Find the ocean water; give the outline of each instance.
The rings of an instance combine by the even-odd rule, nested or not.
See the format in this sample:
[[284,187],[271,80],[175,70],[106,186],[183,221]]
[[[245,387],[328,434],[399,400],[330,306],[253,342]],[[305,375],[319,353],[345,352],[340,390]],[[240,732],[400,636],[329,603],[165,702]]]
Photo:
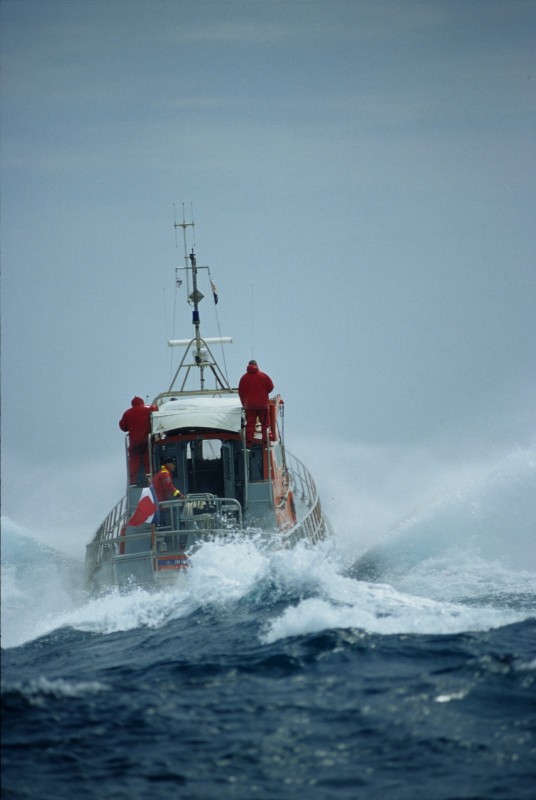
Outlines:
[[533,800],[536,796],[536,598],[534,458],[512,459],[484,481],[473,482],[411,514],[361,547],[363,520],[334,515],[334,538],[319,545],[269,553],[242,536],[224,544],[208,543],[193,555],[189,579],[156,594],[139,589],[92,598],[82,592],[82,562],[46,545],[41,538],[6,518],[2,522],[2,798],[100,798],[287,800],[407,800]]

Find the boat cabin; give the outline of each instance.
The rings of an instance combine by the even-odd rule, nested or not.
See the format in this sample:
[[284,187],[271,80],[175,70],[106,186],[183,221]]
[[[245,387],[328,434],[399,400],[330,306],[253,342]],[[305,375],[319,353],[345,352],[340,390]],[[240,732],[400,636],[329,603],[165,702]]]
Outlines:
[[[167,459],[172,459],[176,465],[172,480],[175,487],[199,508],[216,508],[222,499],[230,509],[229,501],[234,501],[240,512],[234,514],[234,525],[238,519],[249,526],[282,531],[295,524],[295,513],[277,420],[283,405],[279,395],[271,400],[270,415],[271,425],[265,436],[259,431],[258,443],[246,449],[244,434],[244,415],[237,392],[206,396],[165,393],[155,399],[154,404],[158,410],[153,412],[149,445],[151,476],[158,472]],[[184,528],[184,501],[176,500],[159,504],[166,510],[168,506],[178,512],[169,523],[172,528]],[[140,498],[141,486],[128,486],[128,513],[133,514]],[[168,515],[163,513],[162,519],[167,521]],[[210,527],[218,526],[214,519]]]

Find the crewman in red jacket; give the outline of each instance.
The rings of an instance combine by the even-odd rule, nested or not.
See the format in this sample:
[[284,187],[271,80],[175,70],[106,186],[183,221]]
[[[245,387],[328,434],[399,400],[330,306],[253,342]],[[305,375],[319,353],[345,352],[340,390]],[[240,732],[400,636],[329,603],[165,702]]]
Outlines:
[[127,409],[119,422],[119,426],[122,431],[129,433],[128,465],[129,471],[129,485],[137,485],[139,480],[138,473],[143,462],[144,475],[150,473],[148,447],[148,438],[151,428],[151,412],[157,410],[157,406],[147,406],[141,397],[135,396],[131,402],[131,408]]
[[249,360],[246,373],[240,378],[238,390],[241,402],[246,412],[246,446],[250,447],[254,439],[256,421],[258,417],[262,429],[263,442],[266,438],[266,432],[269,426],[269,394],[274,388],[274,384],[268,375],[260,371],[256,360]]
[[172,481],[172,474],[175,469],[175,460],[170,456],[164,456],[160,471],[153,476],[152,482],[158,501],[160,502],[176,498],[180,498],[184,495],[174,485]]

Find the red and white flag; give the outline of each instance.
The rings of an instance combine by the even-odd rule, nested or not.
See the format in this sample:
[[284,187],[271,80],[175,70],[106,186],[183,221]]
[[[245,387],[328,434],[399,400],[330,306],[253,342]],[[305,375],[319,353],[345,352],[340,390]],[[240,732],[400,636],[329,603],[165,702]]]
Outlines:
[[152,486],[142,490],[138,504],[134,513],[128,521],[126,526],[136,526],[147,523],[157,522],[158,508],[158,502]]

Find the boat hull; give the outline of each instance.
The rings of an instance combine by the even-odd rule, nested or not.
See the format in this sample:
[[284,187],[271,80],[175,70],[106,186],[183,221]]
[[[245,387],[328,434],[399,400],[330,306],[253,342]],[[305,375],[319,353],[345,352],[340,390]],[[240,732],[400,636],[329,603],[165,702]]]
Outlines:
[[266,504],[251,502],[249,512],[243,516],[240,504],[232,498],[220,498],[209,495],[191,495],[183,499],[160,504],[162,517],[159,524],[148,523],[134,527],[127,525],[128,511],[132,506],[132,497],[125,496],[114,508],[100,526],[86,549],[86,586],[90,592],[101,592],[116,588],[127,590],[135,586],[159,588],[184,579],[189,569],[189,557],[205,542],[216,539],[224,540],[242,536],[251,537],[267,550],[293,547],[302,540],[314,545],[330,533],[329,524],[323,513],[314,481],[305,466],[287,452],[287,466],[295,500],[296,523],[279,528],[274,508],[269,514]]

